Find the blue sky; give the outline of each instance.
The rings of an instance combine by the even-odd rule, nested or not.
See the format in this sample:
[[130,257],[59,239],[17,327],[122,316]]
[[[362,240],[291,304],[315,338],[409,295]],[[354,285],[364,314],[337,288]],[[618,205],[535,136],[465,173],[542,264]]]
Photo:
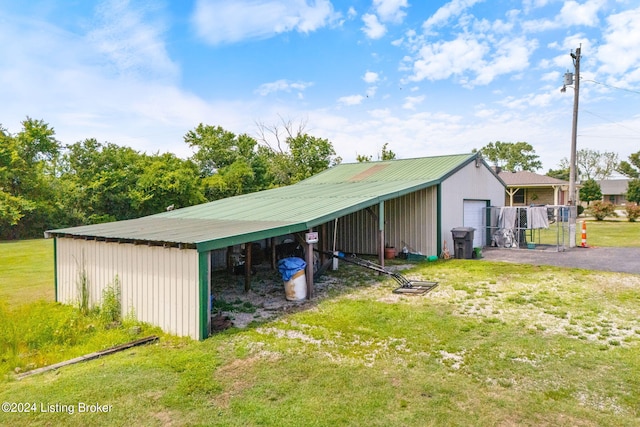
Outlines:
[[530,143],[543,162],[541,173],[558,166],[561,157],[569,158],[574,90],[561,93],[564,72],[574,71],[570,51],[582,47],[578,148],[617,152],[621,161],[640,148],[640,1],[636,0],[594,0],[572,1],[542,0],[454,0],[449,2],[417,0],[232,0],[156,1],[120,0],[93,1],[75,0],[0,0],[0,124],[11,132],[18,132],[25,116],[44,120],[55,128],[58,139],[66,145],[90,137],[150,152],[173,152],[184,158],[192,154],[182,137],[200,123],[220,126],[232,132],[258,136],[258,123],[270,127],[286,122],[305,123],[307,133],[330,140],[344,161],[354,161],[357,154],[375,155],[386,142],[399,158],[465,153],[494,141]]

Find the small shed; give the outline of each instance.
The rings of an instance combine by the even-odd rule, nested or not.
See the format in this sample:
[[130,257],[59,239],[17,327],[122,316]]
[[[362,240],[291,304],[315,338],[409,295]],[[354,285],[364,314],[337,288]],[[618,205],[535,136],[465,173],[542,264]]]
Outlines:
[[[211,311],[210,302],[212,262],[223,257],[235,245],[264,242],[274,255],[279,237],[296,233],[317,232],[320,240],[307,246],[307,260],[315,247],[323,251],[333,246],[347,252],[378,255],[382,264],[385,245],[400,248],[406,246],[425,255],[439,255],[444,242],[453,247],[450,230],[461,225],[484,230],[486,206],[503,206],[505,185],[477,153],[339,165],[294,185],[229,198],[136,219],[47,231],[44,235],[54,238],[56,301],[73,304],[79,298],[78,277],[86,278],[90,303],[99,304],[103,290],[116,279],[120,282],[123,314],[131,313],[140,320],[159,326],[167,332],[204,340],[210,333]],[[483,246],[488,242],[484,232],[476,232],[474,246]],[[312,296],[313,274],[307,274],[308,285]],[[251,275],[247,272],[247,290]]]

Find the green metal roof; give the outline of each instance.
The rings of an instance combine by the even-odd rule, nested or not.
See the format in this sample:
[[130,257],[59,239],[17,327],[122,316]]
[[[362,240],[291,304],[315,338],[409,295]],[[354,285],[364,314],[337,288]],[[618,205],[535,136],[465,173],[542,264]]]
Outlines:
[[438,184],[459,169],[476,158],[477,153],[445,156],[337,165],[310,178],[293,185],[219,200],[137,219],[48,231],[47,235],[109,239],[160,244],[174,244],[195,245],[200,252],[305,230],[348,214],[396,197]]

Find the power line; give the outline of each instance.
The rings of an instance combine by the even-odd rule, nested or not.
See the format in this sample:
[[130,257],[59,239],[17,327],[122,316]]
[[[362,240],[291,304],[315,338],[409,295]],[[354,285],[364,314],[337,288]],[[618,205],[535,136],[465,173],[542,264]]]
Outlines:
[[610,85],[600,82],[593,80],[587,79],[582,80],[595,83],[609,88],[620,90],[621,90],[637,94],[640,94],[640,91],[633,90],[625,88],[618,87]]
[[605,117],[599,115],[595,113],[588,110],[582,109],[581,111],[585,112],[608,122],[626,129],[635,133],[640,133],[638,130],[630,128],[618,122],[613,121]]

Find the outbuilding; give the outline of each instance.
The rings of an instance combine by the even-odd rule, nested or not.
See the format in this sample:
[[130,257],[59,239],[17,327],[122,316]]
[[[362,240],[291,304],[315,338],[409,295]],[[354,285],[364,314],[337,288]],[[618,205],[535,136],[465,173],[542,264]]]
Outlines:
[[[245,244],[249,266],[253,246],[257,241],[275,264],[276,247],[284,235],[307,234],[318,237],[317,243],[306,243],[306,258],[311,262],[314,247],[322,253],[334,247],[344,252],[377,255],[383,264],[385,247],[407,248],[425,255],[440,255],[444,244],[453,247],[451,228],[463,226],[476,228],[473,246],[483,246],[487,243],[485,207],[504,205],[505,184],[477,153],[338,165],[294,185],[229,198],[136,219],[47,231],[44,235],[54,238],[56,301],[73,304],[79,297],[79,279],[83,278],[91,305],[99,303],[104,289],[116,280],[120,283],[123,314],[132,314],[138,319],[158,326],[167,332],[203,340],[210,335],[211,310],[210,303],[211,271],[220,259],[227,260],[234,247]],[[313,291],[313,274],[307,274],[310,298]],[[246,269],[246,288],[250,286],[250,269]]]

